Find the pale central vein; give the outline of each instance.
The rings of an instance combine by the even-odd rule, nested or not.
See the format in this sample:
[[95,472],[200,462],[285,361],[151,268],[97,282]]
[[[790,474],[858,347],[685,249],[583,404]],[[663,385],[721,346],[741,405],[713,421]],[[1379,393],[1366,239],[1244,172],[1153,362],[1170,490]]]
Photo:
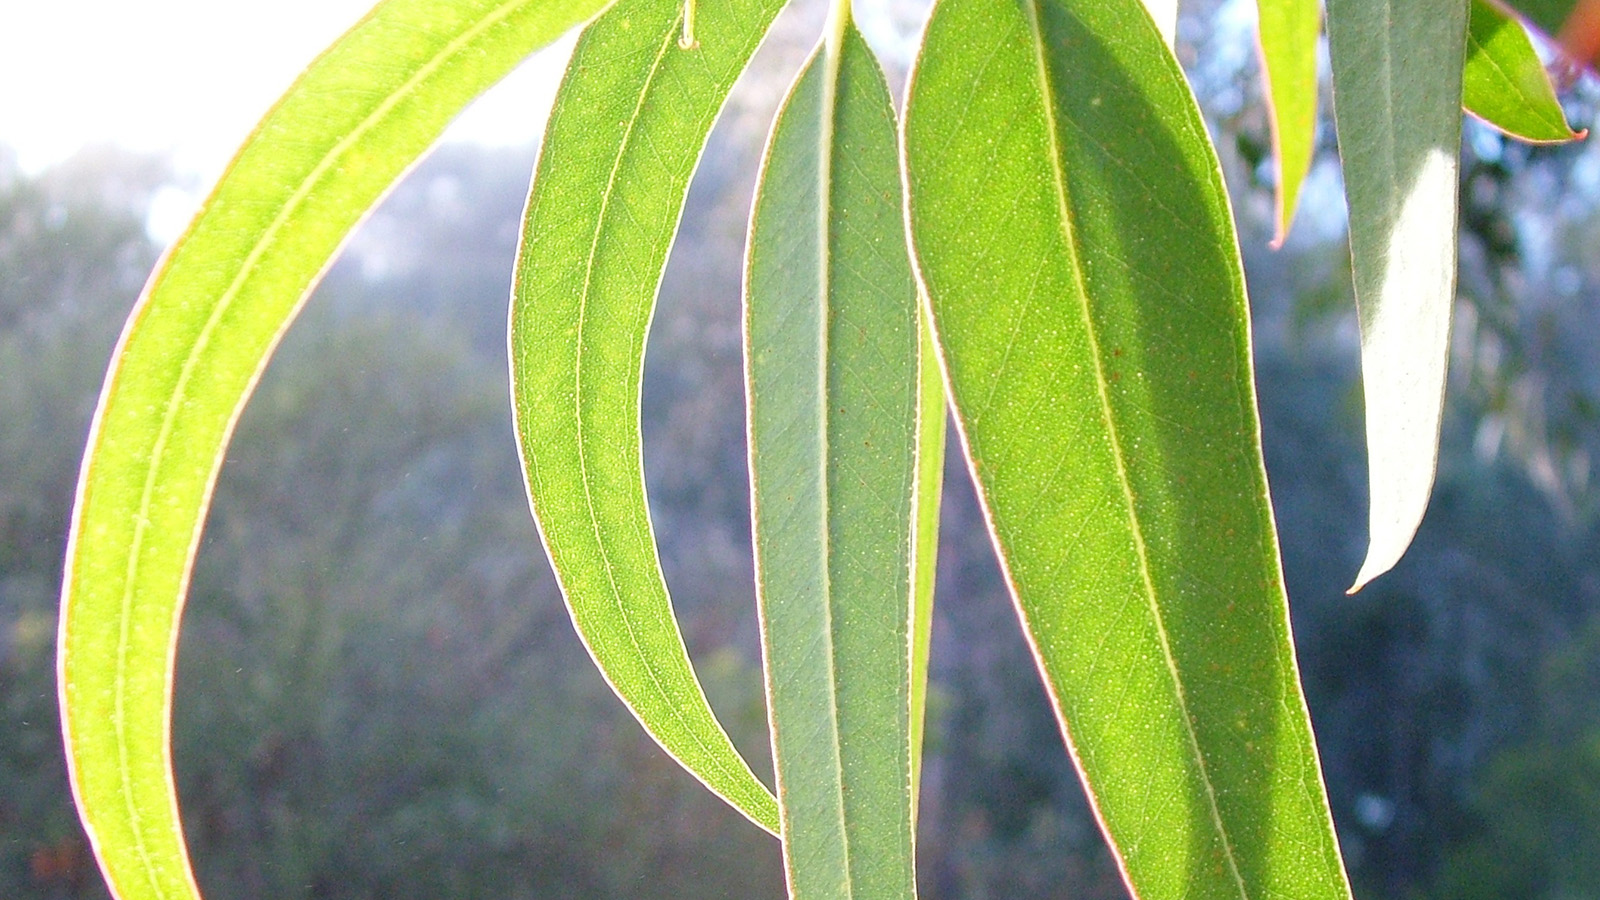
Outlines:
[[[573,411],[576,424],[577,460],[585,507],[613,600],[635,656],[648,663],[643,667],[669,715],[704,755],[702,763],[714,767],[728,783],[718,785],[706,781],[708,787],[743,811],[745,806],[730,794],[731,783],[745,780],[725,765],[721,756],[703,740],[699,730],[689,724],[678,704],[674,702],[642,647],[623,596],[600,524],[588,471],[583,413],[583,353],[592,285],[597,259],[601,253],[611,201],[617,195],[617,183],[634,134],[666,56],[676,41],[675,35],[681,20],[681,12],[665,32],[624,130],[620,147],[602,193],[590,250],[584,262],[584,282],[579,294],[578,324],[573,375]],[[699,767],[682,758],[680,751],[656,737],[657,742],[691,772],[697,773]],[[655,730],[646,723],[648,732],[655,738]],[[635,710],[635,714],[643,720],[642,712]]]

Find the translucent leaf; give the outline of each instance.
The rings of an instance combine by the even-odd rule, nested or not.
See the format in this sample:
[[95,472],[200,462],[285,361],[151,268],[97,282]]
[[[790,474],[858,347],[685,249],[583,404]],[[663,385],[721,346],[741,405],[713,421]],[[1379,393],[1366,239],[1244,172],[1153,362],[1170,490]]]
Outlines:
[[576,629],[605,677],[654,739],[708,787],[762,827],[778,832],[777,802],[751,772],[714,716],[691,667],[660,567],[646,501],[640,438],[640,393],[646,337],[658,288],[692,174],[722,103],[782,5],[779,0],[708,3],[695,18],[696,47],[683,48],[682,0],[624,0],[590,25],[579,41],[551,114],[527,207],[514,284],[510,324],[512,406],[531,504]]
[[1335,118],[1345,182],[1356,301],[1360,319],[1370,490],[1369,550],[1351,591],[1390,569],[1407,549],[1426,508],[1435,473],[1456,279],[1457,203],[1462,87],[1468,8],[1463,0],[1330,0],[1328,15]]
[[348,233],[389,187],[433,142],[455,114],[532,52],[599,10],[600,0],[392,0],[377,7],[310,67],[254,131],[191,226],[157,268],[125,328],[98,404],[78,488],[64,579],[59,658],[62,713],[72,785],[89,837],[114,894],[123,899],[197,897],[178,820],[169,749],[172,677],[179,619],[207,505],[233,424],[279,338]]
[[1472,0],[1467,41],[1467,53],[1463,76],[1463,105],[1467,111],[1506,133],[1523,141],[1542,143],[1562,142],[1578,138],[1569,125],[1546,70],[1521,23],[1485,0]]
[[1259,442],[1243,274],[1219,167],[1182,72],[1134,0],[939,0],[930,19],[910,87],[904,133],[909,222],[965,450],[1005,573],[1077,766],[1134,895],[1147,900],[1262,897],[1349,898],[1298,677]]
[[1271,123],[1277,177],[1276,245],[1286,238],[1296,208],[1300,188],[1310,168],[1314,152],[1317,97],[1317,49],[1321,28],[1321,6],[1318,0],[1258,0],[1259,44]]

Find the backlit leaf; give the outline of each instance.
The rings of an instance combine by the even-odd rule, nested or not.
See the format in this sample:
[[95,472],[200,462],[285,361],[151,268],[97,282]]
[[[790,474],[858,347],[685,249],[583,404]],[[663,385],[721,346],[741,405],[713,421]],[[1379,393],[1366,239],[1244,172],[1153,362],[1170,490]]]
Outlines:
[[919,399],[915,507],[916,513],[914,542],[912,635],[910,744],[912,749],[913,810],[917,805],[925,732],[928,668],[930,654],[940,510],[945,456],[946,420],[942,374],[938,366],[930,322],[925,309],[919,319],[922,332],[919,362],[920,395]]
[[623,0],[588,27],[578,43],[549,122],[527,207],[514,284],[510,326],[511,372],[514,416],[532,507],[578,634],[615,691],[666,751],[747,817],[776,834],[779,826],[776,801],[749,769],[714,716],[693,672],[661,572],[645,496],[640,437],[640,398],[645,342],[660,280],[693,172],[719,109],[781,6],[780,0],[731,0],[706,4],[695,16],[696,47],[682,47],[682,0]]
[[1317,96],[1317,50],[1321,27],[1321,4],[1316,0],[1258,0],[1259,44],[1268,100],[1277,175],[1276,245],[1285,241],[1296,208],[1300,188],[1308,172],[1314,155]]
[[915,492],[926,474],[918,472],[919,308],[908,257],[900,199],[896,123],[887,83],[860,34],[839,16],[791,89],[769,138],[751,224],[746,289],[746,345],[751,471],[757,581],[787,875],[792,898],[908,898],[914,895],[912,859],[911,682],[914,548],[922,545]]
[[912,76],[904,129],[909,220],[964,447],[1003,567],[1077,766],[1134,895],[1147,900],[1279,897],[1338,900],[1349,898],[1298,677],[1259,442],[1243,274],[1219,166],[1179,66],[1133,0],[939,0]]
[[1508,134],[1524,141],[1544,143],[1568,141],[1578,137],[1570,127],[1545,68],[1521,24],[1485,0],[1472,0],[1467,41],[1467,53],[1463,76],[1463,106],[1468,111]]
[[464,106],[526,57],[602,7],[600,0],[389,0],[369,14],[310,67],[256,129],[183,237],[158,267],[128,322],[100,398],[80,479],[64,579],[59,656],[62,714],[71,780],[88,833],[112,891],[123,899],[197,897],[178,821],[168,743],[177,628],[205,512],[234,422],[277,341],[350,230]]

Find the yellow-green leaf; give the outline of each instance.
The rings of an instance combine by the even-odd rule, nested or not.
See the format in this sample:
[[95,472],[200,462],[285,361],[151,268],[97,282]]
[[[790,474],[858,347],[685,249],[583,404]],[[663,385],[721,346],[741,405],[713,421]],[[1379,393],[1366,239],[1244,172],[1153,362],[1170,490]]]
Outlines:
[[1134,0],[938,0],[913,73],[903,133],[909,218],[918,267],[929,298],[953,406],[1002,565],[1079,770],[1134,895],[1147,900],[1289,897],[1304,900],[1349,898],[1299,683],[1259,442],[1243,274],[1219,166],[1180,68]]
[[310,67],[254,131],[191,226],[158,267],[128,322],[99,400],[79,485],[64,579],[59,656],[62,713],[71,779],[88,834],[113,892],[122,899],[197,897],[186,856],[171,775],[169,736],[172,674],[180,613],[208,502],[233,424],[276,342],[349,231],[465,105],[537,49],[599,10],[601,0],[391,0],[378,6]]
[[528,203],[513,289],[510,334],[513,410],[531,505],[577,631],[607,680],[654,739],[706,785],[754,822],[777,833],[777,802],[751,771],[715,718],[691,666],[661,571],[646,502],[640,439],[640,399],[645,341],[660,281],[692,174],[722,103],[782,5],[780,0],[733,0],[708,4],[695,17],[696,46],[682,47],[682,0],[622,0],[583,32],[549,121]]
[[1521,23],[1486,0],[1472,0],[1467,41],[1467,53],[1463,76],[1463,105],[1466,110],[1491,125],[1520,140],[1538,143],[1564,142],[1579,137],[1570,127],[1545,68]]
[[1296,208],[1300,188],[1310,168],[1314,154],[1317,99],[1317,49],[1321,28],[1321,4],[1316,0],[1257,0],[1259,45],[1268,101],[1277,175],[1276,245],[1286,239]]

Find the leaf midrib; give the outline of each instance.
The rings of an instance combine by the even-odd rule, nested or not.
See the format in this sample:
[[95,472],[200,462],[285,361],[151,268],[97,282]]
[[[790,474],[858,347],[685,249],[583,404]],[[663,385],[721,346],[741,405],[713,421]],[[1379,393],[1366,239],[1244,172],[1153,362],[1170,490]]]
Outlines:
[[[184,361],[179,378],[164,409],[136,513],[120,610],[115,674],[113,727],[116,737],[119,778],[136,850],[151,886],[160,897],[171,897],[156,881],[139,810],[133,801],[125,728],[126,675],[136,578],[156,485],[178,414],[186,399],[188,386],[225,313],[254,273],[256,264],[271,248],[284,227],[336,160],[375,128],[398,104],[434,75],[443,64],[490,27],[502,21],[527,0],[509,0],[449,43],[371,112],[329,151],[302,181],[247,254],[238,273],[220,297]],[[150,301],[166,283],[171,270],[168,266],[152,285],[127,333],[132,335],[150,310]],[[95,415],[90,444],[98,447],[105,415]],[[230,435],[243,407],[241,403],[231,412],[223,432]],[[119,366],[103,394],[111,397],[124,370]],[[204,488],[203,500],[208,500],[215,483],[215,464]],[[289,325],[286,319],[269,343],[267,355]],[[170,745],[164,740],[164,755],[170,768]],[[180,588],[187,590],[187,572],[180,576]],[[196,535],[203,526],[204,516],[197,518]],[[185,243],[193,233],[193,225],[182,239]],[[74,534],[83,522],[74,522]],[[74,577],[79,567],[74,557]]]
[[829,470],[829,435],[831,403],[828,391],[830,350],[829,314],[832,297],[832,228],[834,137],[838,87],[849,5],[844,6],[844,15],[835,15],[823,44],[823,83],[821,88],[818,147],[818,252],[818,342],[819,354],[817,362],[819,419],[818,487],[821,516],[821,571],[823,600],[825,652],[828,682],[827,709],[836,796],[835,801],[841,845],[844,898],[854,897],[854,879],[852,875],[849,822],[844,801],[844,781],[838,701],[839,687],[837,653],[834,640],[834,598],[832,588]]
[[[584,281],[580,292],[574,367],[574,417],[576,424],[577,457],[585,507],[615,606],[631,646],[639,658],[646,656],[624,602],[611,557],[602,533],[588,470],[583,412],[584,337],[593,278],[607,225],[610,206],[622,166],[653,84],[661,71],[664,60],[677,40],[677,31],[683,20],[681,10],[666,30],[625,128],[603,192],[589,253],[584,262]],[[723,778],[733,782],[744,780],[739,772],[730,772],[713,748],[705,743],[698,730],[691,727],[677,704],[672,701],[655,668],[647,665],[644,669],[672,718],[695,743]],[[749,817],[742,804],[734,803],[734,807]],[[678,754],[663,744],[663,748],[676,759]],[[707,784],[715,793],[724,794],[717,786]]]
[[1173,684],[1173,691],[1186,737],[1206,794],[1208,809],[1231,874],[1242,898],[1249,896],[1217,804],[1216,791],[1198,741],[1152,577],[1149,556],[1112,406],[1099,340],[1089,304],[1090,297],[1082,266],[1083,252],[1073,222],[1055,101],[1056,94],[1050,75],[1039,5],[1042,0],[1029,0],[1022,5],[1027,16],[1048,137],[1052,182],[1063,239],[1068,249],[1067,262],[1076,289],[1093,367],[1097,396],[1133,541],[1144,592],[1154,624],[1163,660]]

